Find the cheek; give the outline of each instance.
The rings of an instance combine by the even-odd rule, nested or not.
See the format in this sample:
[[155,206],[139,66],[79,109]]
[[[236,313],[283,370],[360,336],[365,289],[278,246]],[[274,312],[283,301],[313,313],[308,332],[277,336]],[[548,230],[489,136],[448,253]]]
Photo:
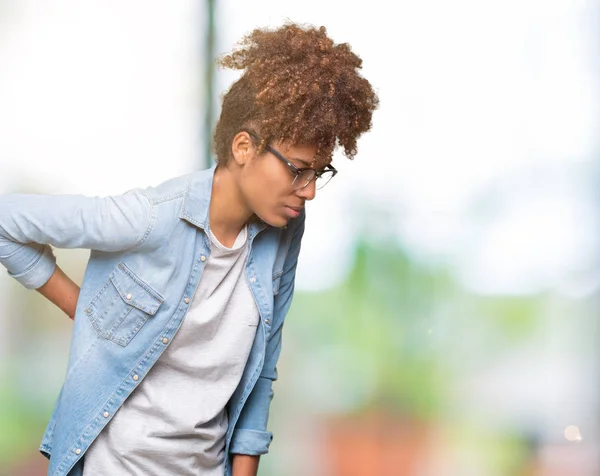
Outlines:
[[249,172],[244,178],[243,189],[246,201],[252,210],[256,212],[267,212],[274,207],[279,205],[285,197],[288,192],[285,183],[280,176],[267,169],[258,167]]
[[243,184],[243,193],[247,204],[251,211],[264,221],[272,226],[279,227],[284,226],[290,218],[286,216],[284,206],[293,192],[291,188],[292,179],[291,174],[281,174],[279,170],[275,169],[266,170],[258,167],[248,173]]
[[286,170],[282,170],[278,167],[262,162],[251,171],[251,177],[252,186],[257,196],[270,197],[274,199],[281,199],[290,194],[292,178],[290,174]]
[[260,174],[266,186],[267,185],[275,190],[282,192],[286,190],[287,179],[289,174],[284,174],[280,167],[276,166],[280,164],[271,164],[271,167],[263,167]]

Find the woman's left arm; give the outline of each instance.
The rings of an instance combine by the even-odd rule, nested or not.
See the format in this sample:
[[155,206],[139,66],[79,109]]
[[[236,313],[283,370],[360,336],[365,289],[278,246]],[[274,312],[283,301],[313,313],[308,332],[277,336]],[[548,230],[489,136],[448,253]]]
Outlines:
[[256,476],[258,469],[260,456],[258,455],[254,456],[250,455],[236,454],[233,457],[232,472],[232,476]]
[[304,210],[293,226],[288,225],[289,231],[292,235],[289,251],[285,260],[278,293],[274,298],[273,325],[266,344],[265,361],[259,377],[244,407],[232,436],[230,454],[255,455],[266,454],[273,437],[271,432],[267,431],[267,425],[270,406],[273,396],[272,383],[278,378],[276,365],[281,351],[282,337],[282,330],[285,317],[290,307],[294,292],[295,277],[297,264],[304,227],[305,214]]

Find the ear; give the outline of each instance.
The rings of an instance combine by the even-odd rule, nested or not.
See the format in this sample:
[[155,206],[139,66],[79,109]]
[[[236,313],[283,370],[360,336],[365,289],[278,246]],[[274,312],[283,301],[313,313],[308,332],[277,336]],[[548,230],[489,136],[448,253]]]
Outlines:
[[251,158],[254,151],[254,145],[248,133],[246,132],[240,132],[235,135],[232,142],[232,146],[231,150],[234,161],[240,166],[242,166]]

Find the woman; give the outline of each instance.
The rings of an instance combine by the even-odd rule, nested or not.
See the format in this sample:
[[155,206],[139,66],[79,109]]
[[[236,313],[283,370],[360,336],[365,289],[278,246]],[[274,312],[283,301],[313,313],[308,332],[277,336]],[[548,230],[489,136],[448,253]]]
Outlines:
[[[304,204],[337,173],[330,160],[337,144],[350,159],[356,154],[357,138],[369,129],[378,100],[369,82],[358,74],[362,62],[346,44],[334,44],[324,29],[287,24],[276,30],[257,29],[245,37],[234,52],[219,59],[222,66],[244,71],[225,95],[214,137],[217,166],[172,179],[153,187],[133,189],[113,197],[10,195],[0,198],[0,261],[12,276],[29,289],[36,289],[75,320],[66,378],[40,448],[50,460],[48,475],[256,475],[260,455],[266,453],[272,438],[267,422],[284,320],[293,296],[295,271],[304,227]],[[92,250],[80,290],[58,267],[50,246]]]

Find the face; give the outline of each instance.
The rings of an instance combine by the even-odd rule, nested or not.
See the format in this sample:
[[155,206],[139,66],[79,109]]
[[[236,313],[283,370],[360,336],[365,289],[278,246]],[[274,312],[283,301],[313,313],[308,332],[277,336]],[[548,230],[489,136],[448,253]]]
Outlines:
[[[312,200],[315,196],[316,188],[314,179],[304,188],[295,191],[292,185],[295,176],[285,164],[272,153],[266,150],[258,156],[257,149],[247,132],[241,132],[234,139],[232,149],[237,169],[236,175],[239,189],[243,199],[250,210],[262,220],[272,226],[279,227],[285,226],[290,220],[298,217],[307,200]],[[316,146],[310,145],[292,145],[288,143],[272,143],[273,147],[282,154],[294,165],[299,168],[316,167],[314,159],[316,154]]]

